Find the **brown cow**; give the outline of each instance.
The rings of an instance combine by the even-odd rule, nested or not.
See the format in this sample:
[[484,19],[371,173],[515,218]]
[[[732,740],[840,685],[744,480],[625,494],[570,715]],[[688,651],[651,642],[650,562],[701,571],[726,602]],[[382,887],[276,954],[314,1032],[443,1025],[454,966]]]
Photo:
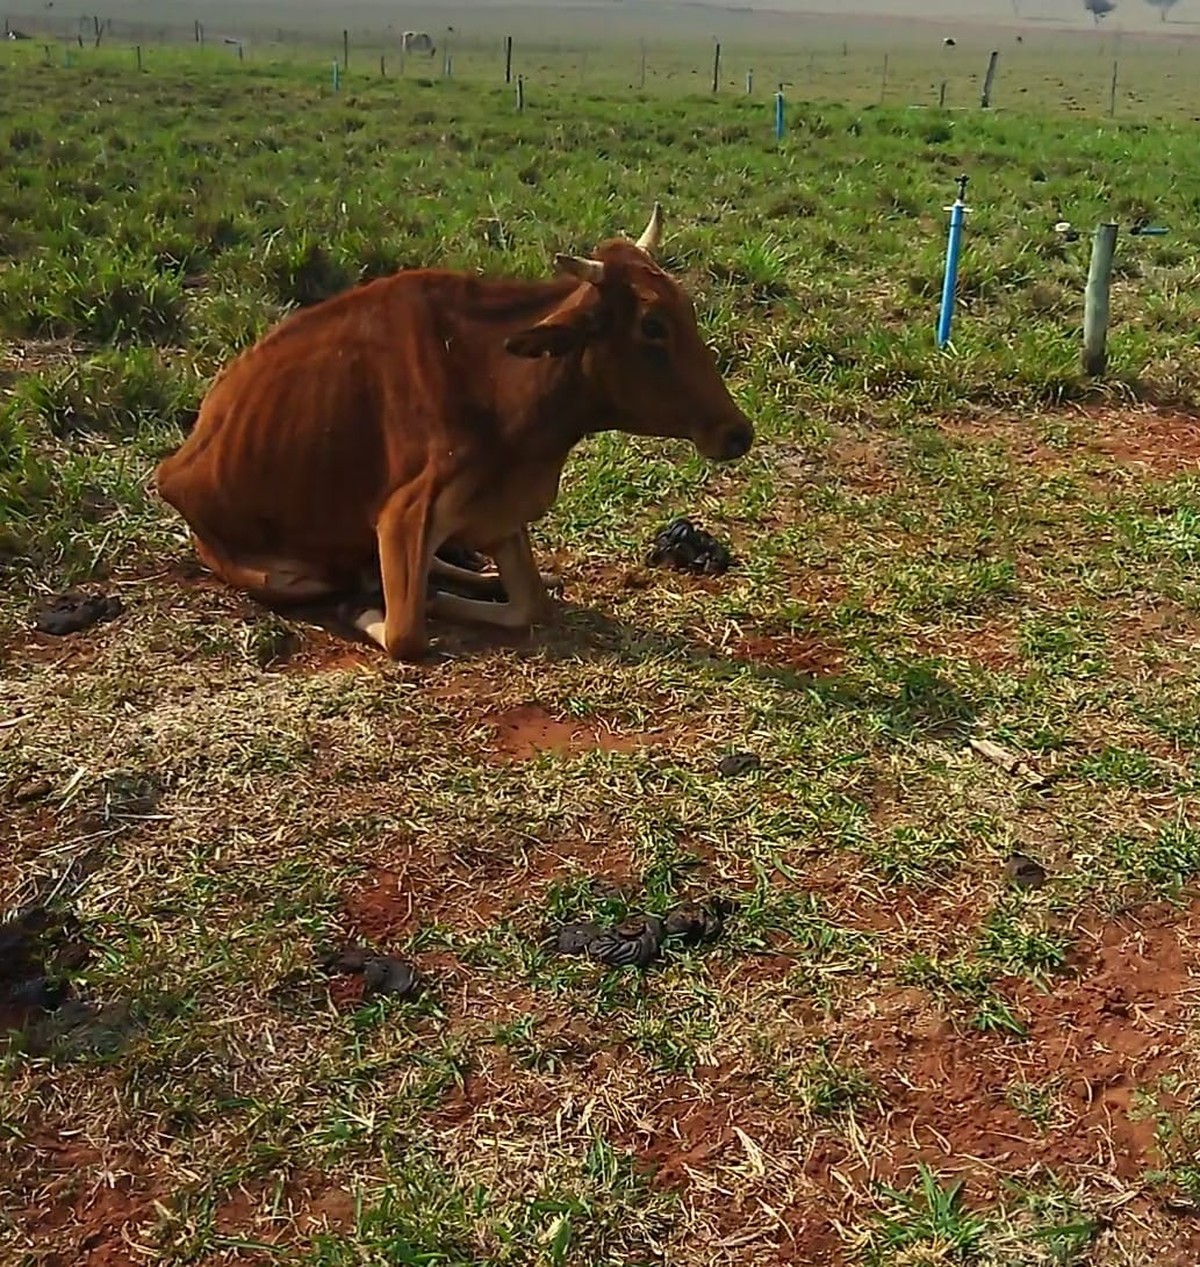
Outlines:
[[[740,458],[752,447],[754,429],[732,400],[697,329],[692,301],[650,257],[662,237],[659,204],[639,241],[610,240],[590,260],[558,255],[552,281],[496,280],[442,270],[411,270],[384,277],[289,316],[217,375],[186,442],[156,469],[156,489],[188,522],[199,559],[226,582],[270,604],[304,603],[364,592],[371,579],[382,579],[383,611],[358,603],[353,624],[397,659],[418,659],[427,647],[426,614],[511,628],[526,627],[548,615],[547,580],[535,567],[526,526],[553,506],[567,456],[580,439],[603,430],[691,439],[702,455],[719,462]],[[436,556],[445,545],[473,548],[494,557],[506,602],[426,590],[431,573],[480,594],[495,582]]]

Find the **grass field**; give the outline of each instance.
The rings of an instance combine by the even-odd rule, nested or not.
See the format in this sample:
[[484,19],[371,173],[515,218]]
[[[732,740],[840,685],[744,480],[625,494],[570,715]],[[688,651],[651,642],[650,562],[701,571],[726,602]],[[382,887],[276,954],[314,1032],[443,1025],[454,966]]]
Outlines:
[[[238,63],[158,48],[139,77],[116,48],[44,67],[39,46],[0,52],[0,329],[0,909],[44,901],[73,1001],[51,1013],[0,1007],[0,1262],[24,1264],[706,1264],[1194,1264],[1200,1254],[1196,964],[1200,953],[1197,657],[1200,633],[1196,304],[1200,178],[1185,92],[1154,62],[1142,112],[1109,122],[1105,106],[984,113],[878,108],[873,78],[835,104],[797,100],[781,148],[759,101],[544,86],[517,117],[509,92],[481,80],[354,79],[334,98],[321,64]],[[665,262],[685,280],[760,443],[736,468],[711,469],[680,445],[604,436],[581,447],[535,545],[568,582],[555,624],[512,639],[441,627],[429,663],[409,667],[260,609],[208,580],[147,481],[154,461],[178,443],[212,373],[287,310],[398,266],[436,262],[532,275],[618,229],[639,231],[656,196],[670,217]],[[717,896],[737,904],[718,940],[638,973],[550,955],[546,928]],[[1108,214],[1169,225],[1168,237],[1120,237],[1109,378],[1089,385],[1076,369],[1089,226]],[[738,565],[723,578],[695,579],[642,566],[653,533],[684,513],[732,543]],[[363,999],[361,977],[327,976],[320,956],[350,940],[410,958],[427,983],[417,1000]],[[953,352],[932,344],[948,202],[962,170],[973,177]],[[64,639],[28,630],[38,599],[78,584],[122,598],[119,618]],[[1042,888],[1012,884],[1005,861],[1020,850],[1045,866]],[[997,742],[1027,764],[1013,773],[983,759],[969,739]],[[721,779],[716,763],[738,749],[759,755],[758,770]],[[1087,50],[1054,71],[1077,85],[1097,58]],[[1062,215],[1085,230],[1074,244],[1052,231]]]

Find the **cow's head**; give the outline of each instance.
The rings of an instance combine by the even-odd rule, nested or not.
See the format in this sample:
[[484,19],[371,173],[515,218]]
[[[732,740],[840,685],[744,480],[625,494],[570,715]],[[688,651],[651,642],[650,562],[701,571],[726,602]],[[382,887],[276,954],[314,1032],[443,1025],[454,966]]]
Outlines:
[[578,357],[582,372],[599,394],[615,428],[634,434],[691,439],[700,453],[711,460],[728,461],[745,456],[754,441],[754,428],[729,395],[712,354],[699,333],[693,304],[682,288],[652,260],[662,236],[662,207],[656,202],[649,224],[636,243],[623,238],[604,243],[593,258],[556,256],[557,269],[580,283],[557,309],[537,324],[508,338],[507,349],[519,357]]

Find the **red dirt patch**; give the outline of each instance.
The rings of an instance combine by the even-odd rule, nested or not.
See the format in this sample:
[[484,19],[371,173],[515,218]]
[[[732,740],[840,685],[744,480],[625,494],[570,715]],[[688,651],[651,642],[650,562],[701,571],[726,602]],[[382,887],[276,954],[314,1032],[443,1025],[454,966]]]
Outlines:
[[816,678],[834,677],[842,671],[843,657],[840,651],[821,639],[786,631],[782,632],[752,632],[728,643],[725,648],[736,659],[767,667],[793,671],[801,675]]
[[326,1228],[343,1228],[351,1222],[355,1214],[355,1197],[343,1188],[334,1186],[319,1189],[307,1199],[303,1207],[297,1214],[297,1224],[303,1231],[313,1227]]
[[978,443],[1000,442],[1013,455],[1020,458],[1023,463],[1049,470],[1066,469],[1068,465],[1068,451],[1054,448],[1043,441],[1027,418],[1002,417],[964,418],[946,417],[938,420],[938,428],[953,438]]
[[807,568],[797,571],[794,564],[789,567],[786,561],[781,561],[781,581],[790,597],[812,609],[825,610],[836,606],[846,598],[847,588],[846,581],[829,566],[821,568]]
[[503,839],[492,844],[440,849],[401,842],[384,865],[378,863],[365,881],[346,895],[343,903],[352,933],[382,951],[391,948],[427,924],[444,924],[466,933],[479,933],[502,916],[534,898],[562,873],[583,871],[599,884],[619,889],[629,884],[633,865],[629,846],[619,841],[599,845],[581,841],[530,845]]
[[[635,1128],[620,1137],[655,1186],[689,1192],[699,1213],[713,1220],[714,1243],[726,1250],[740,1250],[729,1262],[835,1264],[844,1262],[844,1246],[831,1217],[835,1211],[813,1184],[793,1170],[789,1178],[771,1173],[785,1154],[789,1170],[797,1159],[796,1112],[763,1079],[738,1067],[698,1067],[690,1078],[670,1079],[647,1105]],[[799,1191],[808,1193],[781,1212],[778,1206],[780,1191]],[[714,1175],[722,1176],[719,1185],[714,1187]]]
[[1167,478],[1183,473],[1196,473],[1200,468],[1200,419],[1147,407],[1115,411],[1104,408],[1091,407],[1080,410],[1087,418],[1091,433],[1086,441],[1087,449],[1109,456],[1117,465],[1158,478]]
[[52,806],[31,801],[13,803],[12,791],[19,792],[23,786],[33,789],[42,781],[34,774],[18,781],[4,798],[8,804],[0,800],[0,838],[6,842],[0,861],[0,912],[8,913],[19,905],[18,898],[25,886],[30,864],[56,835],[58,826],[55,810]]
[[880,439],[871,437],[855,437],[846,435],[837,439],[827,450],[826,459],[833,466],[842,482],[858,490],[873,493],[888,491],[896,486],[899,476],[888,460],[886,446]]
[[[215,1210],[213,1220],[215,1231],[224,1236],[244,1236],[274,1246],[295,1242],[299,1234],[345,1228],[354,1220],[355,1200],[352,1194],[338,1185],[330,1185],[318,1175],[299,1174],[285,1179],[281,1176],[272,1175],[250,1181],[229,1195]],[[275,1261],[274,1256],[264,1257],[261,1261]]]
[[473,883],[474,869],[447,850],[434,850],[418,858],[415,846],[408,845],[404,853],[388,866],[377,866],[361,886],[346,895],[344,905],[353,934],[378,950],[387,950],[428,924],[464,922],[470,931],[478,931],[490,924],[498,912],[491,886]]
[[381,649],[321,630],[306,628],[301,634],[298,630],[296,645],[265,666],[267,671],[272,672],[308,675],[339,671],[356,671],[378,674],[389,662]]
[[1109,458],[1112,466],[1161,479],[1200,470],[1200,419],[1150,406],[1115,408],[1108,406],[1075,406],[1059,415],[1073,423],[1069,444],[1055,448],[1043,442],[1030,420],[1005,416],[984,418],[945,418],[938,421],[939,428],[953,437],[983,442],[1000,441],[1015,457],[1046,470],[1066,469],[1072,455],[1089,454]]
[[[1183,1074],[1185,1088],[1194,1087],[1186,1045],[1200,950],[1199,900],[1184,912],[1158,907],[1106,924],[1047,994],[1020,980],[999,983],[1030,1030],[1025,1040],[970,1030],[944,1016],[925,989],[895,986],[866,999],[833,1024],[816,1017],[814,1032],[824,1032],[839,1064],[866,1072],[882,1099],[877,1113],[865,1105],[855,1112],[865,1146],[859,1148],[838,1122],[799,1121],[787,1092],[740,1070],[698,1069],[692,1078],[666,1084],[643,1113],[636,1133],[622,1141],[655,1171],[655,1182],[684,1191],[699,1213],[714,1216],[732,1245],[754,1246],[736,1261],[839,1263],[850,1257],[837,1229],[861,1223],[868,1186],[876,1180],[904,1186],[915,1178],[918,1161],[967,1179],[967,1200],[978,1208],[1003,1198],[1002,1179],[1055,1174],[1066,1190],[1124,1183],[1131,1199],[1111,1215],[1122,1245],[1175,1230],[1171,1251],[1186,1244],[1191,1257],[1154,1258],[1171,1264],[1195,1261],[1200,1229],[1164,1215],[1148,1194],[1135,1194],[1146,1169],[1158,1163],[1153,1122],[1139,1114],[1139,1097],[1167,1074]],[[1052,1115],[1043,1121],[1019,1110],[1024,1084],[1053,1097]],[[776,1201],[786,1177],[771,1175],[776,1164],[790,1171],[788,1200]],[[770,1193],[771,1221],[764,1220],[756,1190]],[[713,1204],[715,1174],[722,1176],[719,1211]]]
[[330,1002],[338,1012],[356,1012],[364,1001],[365,982],[361,974],[354,975],[343,975],[332,977],[328,983]]
[[1009,669],[1020,663],[1021,657],[1018,645],[1018,633],[1015,622],[1008,621],[980,626],[926,630],[914,636],[914,644],[924,654],[947,660],[961,660],[981,665],[989,670],[998,671]]
[[[1026,1042],[960,1029],[945,1019],[930,1017],[922,990],[897,989],[872,1003],[873,1018],[857,1025],[867,1065],[885,1090],[887,1143],[873,1160],[873,1176],[892,1181],[922,1160],[943,1170],[973,1170],[981,1161],[1017,1174],[1039,1164],[1055,1168],[1100,1166],[1129,1181],[1155,1162],[1153,1122],[1135,1117],[1136,1093],[1170,1072],[1186,1069],[1189,1057],[1181,1048],[1197,955],[1188,938],[1200,935],[1200,901],[1175,918],[1153,908],[1142,912],[1140,924],[1126,918],[1107,925],[1096,946],[1075,957],[1075,977],[1056,980],[1046,994],[1025,981],[1008,982],[1006,991],[1030,1029]],[[1042,1131],[1008,1101],[1014,1083],[1061,1086],[1059,1108],[1065,1123]],[[976,1181],[985,1194],[995,1181],[985,1175]]]
[[423,694],[430,700],[446,703],[469,703],[472,712],[478,711],[482,705],[489,704],[500,693],[502,686],[496,680],[466,666],[455,665],[443,676],[431,679],[423,688]]
[[[1200,645],[1200,616],[1179,603],[1164,599],[1156,598],[1140,604],[1131,601],[1120,604],[1115,613],[1112,627],[1110,659],[1127,672],[1150,671],[1160,678],[1181,677],[1195,672],[1195,652]],[[1142,664],[1135,663],[1140,656]]]
[[495,731],[497,752],[514,759],[526,760],[541,752],[576,753],[594,750],[609,752],[629,753],[655,743],[654,737],[647,734],[617,733],[606,722],[557,719],[538,705],[528,704],[490,715],[485,720]]
[[[169,1205],[174,1191],[165,1191],[133,1152],[107,1149],[103,1152],[66,1134],[44,1129],[18,1148],[8,1187],[18,1181],[31,1200],[26,1210],[13,1214],[24,1235],[37,1243],[37,1262],[48,1267],[126,1267],[145,1258],[148,1227],[159,1221],[158,1202]],[[253,1239],[272,1245],[295,1243],[322,1229],[346,1227],[354,1218],[353,1195],[319,1175],[300,1173],[288,1176],[270,1175],[252,1180],[219,1203],[214,1215],[214,1229],[222,1235],[252,1234]],[[244,1261],[276,1261],[256,1255]]]
[[158,1189],[135,1158],[103,1155],[87,1144],[45,1132],[29,1144],[28,1153],[36,1158],[38,1200],[26,1211],[23,1221],[26,1234],[38,1233],[55,1247],[38,1261],[48,1267],[128,1267],[134,1257],[130,1241],[137,1241],[137,1228],[157,1217],[153,1207]]
[[846,928],[861,932],[891,934],[893,947],[914,951],[951,953],[960,946],[963,928],[976,928],[995,898],[986,887],[980,886],[965,897],[956,890],[935,885],[924,889],[916,885],[886,884],[886,897],[877,891],[873,894],[851,888],[839,880],[826,895],[831,916]]
[[[638,1152],[639,1161],[651,1174],[656,1186],[677,1187],[690,1181],[694,1174],[707,1174],[710,1161],[731,1144],[738,1149],[736,1126],[749,1126],[749,1116],[771,1096],[759,1080],[735,1067],[699,1066],[690,1077],[667,1080],[655,1097],[654,1121],[641,1124],[623,1141]],[[612,1059],[619,1060],[619,1053],[613,1053]]]
[[464,1072],[457,1083],[448,1088],[440,1103],[431,1115],[431,1124],[438,1128],[453,1129],[480,1115],[489,1119],[551,1119],[562,1104],[552,1089],[541,1082],[537,1075],[519,1067],[509,1052],[493,1047],[481,1054],[479,1067]]

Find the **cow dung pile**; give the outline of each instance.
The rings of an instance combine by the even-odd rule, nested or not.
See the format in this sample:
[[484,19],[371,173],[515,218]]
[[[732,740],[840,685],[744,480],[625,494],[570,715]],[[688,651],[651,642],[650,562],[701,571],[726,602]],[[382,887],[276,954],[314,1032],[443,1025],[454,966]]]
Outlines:
[[761,760],[756,754],[749,752],[733,752],[720,759],[717,765],[717,773],[723,778],[728,779],[735,778],[750,772],[758,770],[761,766]]
[[69,995],[67,973],[83,964],[88,955],[74,917],[56,915],[42,906],[31,905],[11,913],[0,922],[0,1007],[53,1010],[62,1005]]
[[643,970],[660,957],[665,945],[670,941],[689,946],[715,941],[721,934],[726,916],[732,912],[733,904],[725,899],[717,899],[706,904],[682,903],[663,917],[650,914],[636,914],[609,929],[594,921],[565,925],[549,939],[547,948],[560,955],[585,956],[609,967],[636,967]]
[[678,517],[657,534],[646,559],[647,567],[671,567],[677,570],[704,575],[723,575],[734,562],[731,551],[690,519]]
[[121,1002],[102,1004],[76,998],[69,975],[87,961],[89,951],[75,917],[34,903],[0,918],[0,1035],[9,1030],[18,1034],[21,1047],[34,1056],[52,1052],[67,1059],[86,1053],[110,1054],[119,1049],[136,1027],[129,1007]]
[[124,607],[119,597],[99,594],[86,595],[77,593],[67,593],[45,601],[39,607],[34,618],[33,626],[36,631],[56,636],[64,636],[85,630],[96,624],[114,620],[123,613]]
[[421,984],[418,972],[412,965],[394,956],[373,954],[363,948],[352,946],[326,955],[322,957],[322,965],[330,974],[363,975],[363,996],[366,1000],[384,995],[404,999],[417,994]]

